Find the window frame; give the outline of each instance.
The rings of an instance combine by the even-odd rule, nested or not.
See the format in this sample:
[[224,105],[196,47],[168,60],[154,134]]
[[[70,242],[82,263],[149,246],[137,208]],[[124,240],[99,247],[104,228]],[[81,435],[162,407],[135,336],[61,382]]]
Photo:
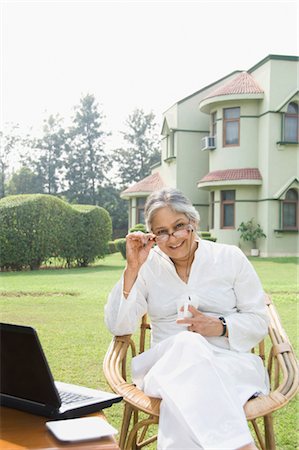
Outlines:
[[[284,199],[283,199],[281,207],[281,213],[282,229],[286,231],[291,230],[299,231],[298,230],[299,221],[298,214],[298,192],[295,188],[290,188],[287,192]],[[295,211],[294,215],[295,221],[295,226],[286,226],[285,223],[285,213],[284,209],[285,205],[290,205],[290,204],[295,206]],[[288,192],[293,191],[295,192],[297,198],[293,200],[294,199],[290,199],[286,198],[288,193]]]
[[[236,192],[235,190],[227,189],[229,190],[224,190],[220,191],[221,212],[220,215],[220,228],[223,229],[235,229],[235,214]],[[228,226],[224,225],[224,219],[225,215],[224,210],[225,212],[225,207],[230,205],[233,205],[233,224]],[[223,200],[224,194],[227,192],[232,192],[234,193],[234,197],[233,199]]]
[[[240,114],[241,110],[239,106],[235,106],[237,107],[223,108],[223,147],[236,147],[240,146]],[[229,121],[229,123],[235,122],[238,123],[238,142],[234,144],[226,143],[226,133],[227,129],[226,125]],[[233,110],[231,109],[238,109],[239,111],[239,117],[237,118],[225,118],[225,111],[229,110]]]
[[215,191],[211,191],[210,194],[210,202],[211,210],[210,214],[211,222],[210,228],[213,229],[214,229],[215,225]]
[[[141,223],[145,224],[144,218],[144,208],[146,200],[146,197],[136,197],[136,213],[135,217],[136,221],[136,224]],[[140,220],[140,213],[142,213],[143,214],[143,218],[144,219]],[[141,200],[143,201],[142,204],[139,204],[139,200]]]
[[211,117],[210,129],[211,133],[210,136],[215,137],[217,136],[217,111],[213,111],[215,112],[212,112],[210,117]]
[[[299,117],[298,104],[295,102],[290,102],[288,105],[287,110],[284,114],[283,134],[283,142],[298,143],[299,141]],[[297,119],[296,122],[297,140],[293,140],[286,136],[286,121],[289,119],[293,119],[295,118]],[[289,106],[293,104],[296,105],[297,111],[297,113],[292,113],[288,112]]]

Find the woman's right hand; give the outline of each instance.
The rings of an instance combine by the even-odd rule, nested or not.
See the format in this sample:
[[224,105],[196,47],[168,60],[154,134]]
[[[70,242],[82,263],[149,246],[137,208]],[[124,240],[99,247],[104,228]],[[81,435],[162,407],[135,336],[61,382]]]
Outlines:
[[131,232],[126,237],[126,256],[127,264],[126,268],[124,272],[124,276],[123,295],[127,298],[137,278],[140,268],[147,258],[149,253],[155,242],[154,239],[155,235],[151,233],[146,234],[141,232]]
[[155,235],[151,233],[144,233],[139,231],[130,233],[126,236],[126,253],[127,267],[138,272],[143,263],[145,262],[151,249],[155,243]]

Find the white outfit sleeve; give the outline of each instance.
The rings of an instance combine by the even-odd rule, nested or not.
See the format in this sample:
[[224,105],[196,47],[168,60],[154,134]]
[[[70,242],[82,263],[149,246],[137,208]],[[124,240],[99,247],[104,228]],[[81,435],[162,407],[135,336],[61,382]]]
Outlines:
[[234,291],[236,296],[236,312],[226,316],[229,344],[231,349],[239,352],[248,351],[260,342],[268,334],[268,317],[265,302],[265,295],[260,281],[253,267],[241,250],[236,247],[236,255],[233,262],[236,264],[235,271]]
[[113,335],[122,335],[134,333],[140,322],[141,317],[147,312],[146,287],[142,278],[139,274],[137,279],[132,288],[127,298],[124,297],[123,292],[123,276],[121,279],[113,288],[109,295],[107,304],[105,306],[105,322],[107,327]]

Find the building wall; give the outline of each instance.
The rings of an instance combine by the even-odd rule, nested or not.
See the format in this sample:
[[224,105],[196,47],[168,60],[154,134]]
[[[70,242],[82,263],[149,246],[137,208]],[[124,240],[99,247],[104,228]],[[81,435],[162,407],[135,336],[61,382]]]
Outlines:
[[[262,185],[258,187],[248,187],[236,186],[236,230],[223,230],[219,229],[220,213],[220,189],[233,189],[233,186],[213,187],[209,186],[209,190],[215,190],[215,228],[210,231],[217,236],[218,241],[238,245],[247,253],[250,246],[240,242],[237,228],[241,221],[247,221],[253,216],[262,227],[268,238],[260,240],[259,245],[262,256],[279,256],[298,255],[298,232],[288,231],[281,232],[277,231],[281,226],[280,221],[281,201],[274,198],[275,194],[292,179],[298,174],[298,145],[294,144],[288,145],[277,144],[282,140],[282,105],[298,90],[298,61],[269,60],[251,73],[264,91],[264,98],[260,100],[246,100],[226,101],[219,102],[212,106],[212,111],[217,110],[217,149],[209,151],[209,159],[210,171],[247,167],[258,167],[262,176]],[[241,110],[240,147],[222,147],[222,115],[223,107],[240,106]],[[253,200],[249,202],[239,202],[247,198]]]
[[177,166],[179,169],[177,173],[177,183],[176,187],[184,192],[184,193],[197,208],[201,217],[201,227],[203,230],[207,230],[208,224],[209,200],[209,196],[207,192],[198,190],[197,185],[199,179],[207,173],[209,169],[209,162],[207,153],[201,151],[201,140],[203,136],[203,133],[185,132],[178,132],[178,141]]
[[[253,168],[258,166],[258,120],[257,116],[260,100],[237,100],[233,101],[221,102],[214,104],[212,110],[217,112],[217,123],[216,150],[209,150],[210,167],[210,171],[250,167]],[[231,108],[234,107],[240,107],[240,146],[223,146],[223,110],[226,108]]]

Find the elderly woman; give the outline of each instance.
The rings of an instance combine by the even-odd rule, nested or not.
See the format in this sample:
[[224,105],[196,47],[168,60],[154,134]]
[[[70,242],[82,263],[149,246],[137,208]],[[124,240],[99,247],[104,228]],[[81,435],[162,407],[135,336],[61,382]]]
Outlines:
[[246,401],[253,396],[268,393],[268,380],[261,360],[249,350],[267,335],[267,317],[262,286],[252,266],[242,252],[235,246],[216,243],[200,239],[196,232],[199,221],[198,213],[186,197],[179,191],[172,189],[163,189],[153,193],[147,200],[144,211],[149,234],[137,232],[128,234],[126,241],[127,255],[127,264],[123,275],[110,294],[105,310],[106,324],[114,335],[133,334],[143,314],[148,313],[151,321],[152,344],[150,349],[132,360],[133,380],[148,395],[161,398],[161,403],[158,436],[158,449],[211,449],[215,450],[256,449],[249,431],[243,407]]

